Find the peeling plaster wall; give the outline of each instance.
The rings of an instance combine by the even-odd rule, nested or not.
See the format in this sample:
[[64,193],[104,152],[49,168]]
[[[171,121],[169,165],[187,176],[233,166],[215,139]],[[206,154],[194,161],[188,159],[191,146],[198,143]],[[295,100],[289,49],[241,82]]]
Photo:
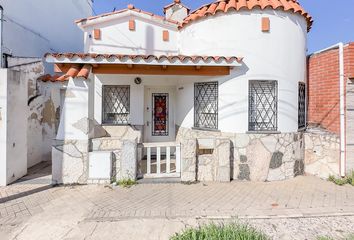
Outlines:
[[55,137],[58,123],[57,114],[59,110],[60,113],[60,92],[61,84],[53,83],[44,83],[36,79],[44,74],[44,66],[41,59],[31,58],[11,58],[11,69],[19,71],[26,75],[26,81],[28,86],[28,90],[26,95],[27,99],[28,113],[26,118],[28,119],[27,137],[28,143],[27,159],[28,163],[28,168],[43,161],[51,161],[51,149],[52,141]]
[[37,90],[32,92],[34,93],[29,96],[29,106],[28,123],[28,136],[29,141],[28,148],[28,168],[42,161],[51,161],[51,150],[52,140],[55,139],[58,126],[59,123],[58,114],[60,114],[60,92],[61,84],[51,84],[40,82],[35,82],[37,86]]

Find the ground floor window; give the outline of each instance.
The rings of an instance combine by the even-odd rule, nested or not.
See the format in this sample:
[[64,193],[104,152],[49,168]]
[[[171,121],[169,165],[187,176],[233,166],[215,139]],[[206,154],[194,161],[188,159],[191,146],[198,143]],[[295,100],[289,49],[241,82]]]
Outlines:
[[301,129],[306,127],[306,87],[305,83],[300,82],[298,88],[298,128]]
[[109,86],[105,85],[103,88],[103,97],[102,102],[103,108],[102,106],[103,112],[103,124],[121,125],[130,123],[130,86]]
[[251,80],[253,81],[249,81],[249,131],[277,131],[277,106],[278,98],[277,81],[255,81]]
[[194,90],[194,127],[198,128],[213,129],[218,129],[218,82],[206,82],[204,83],[195,83]]

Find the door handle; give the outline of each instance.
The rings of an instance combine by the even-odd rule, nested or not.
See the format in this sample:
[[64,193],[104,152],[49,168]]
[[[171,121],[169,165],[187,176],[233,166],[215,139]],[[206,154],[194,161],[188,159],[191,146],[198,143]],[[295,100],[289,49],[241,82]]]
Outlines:
[[148,120],[146,124],[149,128],[149,126],[150,122]]

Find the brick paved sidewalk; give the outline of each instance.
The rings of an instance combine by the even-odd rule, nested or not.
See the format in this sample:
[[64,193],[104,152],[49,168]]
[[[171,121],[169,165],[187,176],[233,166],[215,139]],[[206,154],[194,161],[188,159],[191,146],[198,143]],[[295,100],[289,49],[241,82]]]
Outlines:
[[[51,187],[50,182],[50,173],[44,174],[50,166],[39,166],[40,173],[33,172],[29,179],[25,179],[7,187],[0,188],[0,224],[7,219],[31,216],[44,210],[42,208],[58,198],[77,198],[94,203],[86,217],[89,220],[108,220],[126,218],[144,217],[148,218],[155,217],[167,217],[171,218],[178,217],[253,217],[258,218],[275,216],[280,217],[328,216],[337,215],[354,215],[354,186],[338,186],[326,181],[313,177],[300,177],[287,181],[267,183],[236,182],[228,183],[201,183],[189,185],[179,184],[140,184],[129,189],[125,189],[118,187],[93,186]],[[67,204],[71,204],[70,199]]]
[[[320,220],[319,216],[350,216],[354,216],[354,186],[338,186],[326,181],[313,177],[298,177],[289,181],[266,183],[236,182],[228,183],[201,183],[189,185],[179,184],[140,184],[129,189],[107,186],[69,186],[55,187],[51,186],[50,166],[43,164],[33,169],[29,176],[7,187],[0,188],[0,239],[4,239],[1,234],[22,233],[24,240],[28,234],[37,233],[32,229],[48,228],[56,237],[50,239],[61,239],[68,231],[79,227],[94,226],[99,223],[109,226],[114,227],[111,223],[115,222],[125,224],[143,219],[157,219],[175,220],[182,219],[229,219],[234,217],[243,218],[300,218],[315,217],[318,224],[329,223],[333,220]],[[344,217],[335,219],[338,228],[340,221],[345,221]],[[45,235],[39,239],[47,239]],[[345,225],[350,229],[354,227]],[[315,221],[310,218],[309,222]]]
[[299,177],[292,180],[282,182],[264,183],[236,182],[225,184],[209,183],[205,184],[201,183],[193,185],[173,184],[148,184],[138,185],[128,189],[116,188],[93,200],[95,207],[86,219],[94,220],[110,220],[126,218],[177,217],[204,217],[227,218],[237,217],[246,218],[291,217],[326,216],[347,215],[354,215],[354,186],[338,186],[326,181],[321,180],[314,177]]

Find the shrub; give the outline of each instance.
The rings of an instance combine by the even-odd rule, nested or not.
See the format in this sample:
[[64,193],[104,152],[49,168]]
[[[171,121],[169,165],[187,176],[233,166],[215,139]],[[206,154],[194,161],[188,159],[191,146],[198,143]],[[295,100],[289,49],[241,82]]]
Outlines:
[[185,231],[170,238],[170,240],[266,240],[270,239],[266,235],[247,225],[235,223],[227,224],[226,225],[222,224],[221,225],[211,224],[200,227],[193,229],[194,228],[186,229]]
[[129,179],[123,179],[121,180],[120,180],[116,183],[120,186],[125,188],[129,188],[135,185],[137,185],[137,182],[135,180]]

